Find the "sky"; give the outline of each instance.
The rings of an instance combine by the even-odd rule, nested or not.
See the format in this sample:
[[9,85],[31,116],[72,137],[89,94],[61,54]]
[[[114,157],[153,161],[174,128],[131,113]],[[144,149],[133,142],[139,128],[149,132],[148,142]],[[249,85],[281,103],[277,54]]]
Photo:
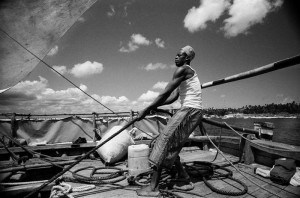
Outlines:
[[[142,109],[151,103],[165,87],[171,79],[176,68],[174,61],[177,52],[186,45],[191,45],[195,50],[196,55],[191,65],[197,73],[201,83],[217,80],[300,54],[300,45],[299,16],[293,12],[298,8],[292,1],[276,0],[162,0],[105,0],[97,2],[81,16],[78,20],[53,47],[43,59],[47,63],[99,102],[97,103],[67,81],[47,67],[43,63],[39,63],[31,73],[15,86],[0,95],[0,113],[24,113],[37,114],[110,112],[137,111]],[[282,104],[293,102],[300,102],[300,64],[294,66],[255,77],[208,88],[202,90],[203,108],[240,108],[247,105]],[[179,101],[163,108],[180,108]]]

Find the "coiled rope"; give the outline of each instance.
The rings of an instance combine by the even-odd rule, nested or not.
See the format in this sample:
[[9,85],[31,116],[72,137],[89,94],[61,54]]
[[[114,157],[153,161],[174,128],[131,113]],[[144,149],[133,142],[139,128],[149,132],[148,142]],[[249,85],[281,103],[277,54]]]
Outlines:
[[[220,194],[226,195],[237,196],[246,194],[248,190],[248,187],[241,181],[237,179],[233,178],[233,174],[231,170],[212,163],[210,162],[206,162],[194,161],[193,163],[192,161],[192,166],[187,164],[191,164],[189,163],[185,163],[184,166],[185,166],[187,171],[191,171],[199,173],[198,174],[198,176],[202,177],[202,179],[207,186],[213,191]],[[243,190],[236,192],[226,190],[218,189],[211,184],[208,180],[209,179],[213,179],[213,178],[217,179],[224,178],[232,180],[239,184],[243,187]],[[225,171],[225,173],[223,173],[216,171],[219,169]]]
[[75,192],[81,192],[90,190],[95,188],[95,185],[87,185],[75,187],[72,187],[71,185],[64,182],[62,182],[58,185],[56,185],[52,187],[50,195],[50,198],[56,198],[67,197],[72,198],[74,197],[70,194],[68,193]]
[[[72,177],[67,176],[63,176],[57,180],[57,182],[64,181],[80,183],[97,184],[113,184],[121,181],[127,178],[124,174],[128,170],[122,170],[121,168],[113,167],[103,167],[97,168],[93,166],[88,166],[86,167],[80,168],[74,171],[72,171]],[[78,173],[78,172],[86,170],[91,168],[91,172],[89,177]],[[95,177],[94,175],[96,174],[104,175],[106,176],[101,176]]]
[[[220,153],[224,158],[225,160],[229,162],[231,166],[245,178],[252,183],[262,189],[272,194],[273,195],[277,196],[275,197],[280,197],[280,196],[261,186],[260,186],[250,179],[245,175],[233,164],[232,163],[220,150],[214,143],[211,139],[206,132],[206,130],[204,130],[206,135],[210,142]],[[225,124],[233,131],[237,134],[242,137],[242,136],[229,125],[225,122],[223,123]],[[248,141],[251,141],[246,138],[244,138]]]

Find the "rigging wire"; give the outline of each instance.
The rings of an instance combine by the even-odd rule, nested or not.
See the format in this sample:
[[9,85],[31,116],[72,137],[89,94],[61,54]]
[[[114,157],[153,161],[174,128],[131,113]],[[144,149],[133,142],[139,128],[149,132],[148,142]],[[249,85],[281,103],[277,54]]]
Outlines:
[[11,39],[28,52],[40,61],[49,68],[55,72],[70,83],[75,87],[81,91],[93,100],[107,109],[113,113],[117,115],[119,115],[118,114],[108,107],[100,102],[89,94],[83,90],[78,86],[70,80],[55,69],[32,52],[11,36],[5,31],[1,28],[0,29],[1,31]]
[[[23,45],[1,28],[0,29],[1,31],[25,50],[36,58],[49,68],[52,70],[71,84],[76,88],[78,89],[86,95],[97,103],[99,104],[114,114],[123,119],[119,114],[115,112],[111,109],[105,105],[89,94],[82,89],[66,77],[62,74],[52,67],[47,63],[40,58],[28,49],[25,47]],[[150,136],[150,137],[154,137],[153,136],[142,130],[136,127],[138,129],[144,133]],[[124,120],[127,122],[128,122],[125,118]]]

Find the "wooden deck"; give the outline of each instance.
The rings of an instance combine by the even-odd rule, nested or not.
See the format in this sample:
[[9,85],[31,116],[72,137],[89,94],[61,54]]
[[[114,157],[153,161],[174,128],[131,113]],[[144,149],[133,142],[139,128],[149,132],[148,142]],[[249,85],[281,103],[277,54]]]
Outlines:
[[[191,191],[187,191],[194,194],[178,193],[178,195],[188,198],[197,197],[215,198],[236,197],[240,197],[247,198],[251,197],[262,198],[271,198],[278,197],[263,189],[266,189],[283,198],[296,198],[300,197],[300,187],[295,187],[290,185],[286,186],[278,185],[269,180],[254,174],[253,168],[260,165],[248,165],[237,163],[238,159],[239,158],[226,154],[226,156],[231,162],[235,163],[235,165],[247,178],[242,175],[236,170],[219,154],[217,159],[212,163],[224,166],[233,171],[233,177],[245,183],[248,188],[248,192],[246,194],[239,196],[234,196],[224,195],[214,192],[203,182],[201,178],[192,178],[195,188]],[[116,184],[126,187],[123,189],[115,189],[117,185],[98,185],[95,189],[79,193],[71,193],[75,197],[84,197],[89,198],[102,197],[117,198],[115,197],[134,198],[144,198],[137,195],[135,190],[139,188],[138,186],[130,186],[126,179]],[[194,147],[187,147],[180,154],[182,162],[203,161],[211,162],[215,156],[215,152],[200,150]],[[214,179],[208,181],[218,189],[234,192],[239,192],[243,187],[230,179]],[[104,165],[99,161],[89,160],[80,163],[71,169],[73,171],[86,166],[93,166],[100,167]],[[90,175],[90,170],[82,171],[79,173],[88,176]],[[85,185],[76,183],[69,182],[73,187]],[[126,164],[121,164],[116,167],[118,167],[126,169]],[[64,176],[72,176],[68,171]],[[83,196],[83,193],[87,192],[91,194]],[[105,189],[108,191],[102,192],[98,192]],[[254,184],[247,179],[249,179],[255,183]]]

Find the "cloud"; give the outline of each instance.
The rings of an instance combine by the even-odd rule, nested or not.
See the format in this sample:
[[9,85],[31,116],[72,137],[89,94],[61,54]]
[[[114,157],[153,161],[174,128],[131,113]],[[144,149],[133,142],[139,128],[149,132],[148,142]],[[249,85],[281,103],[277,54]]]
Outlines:
[[122,17],[124,18],[128,16],[128,11],[127,13],[128,7],[135,1],[128,1],[124,2],[120,2],[118,6],[110,5],[109,7],[109,11],[106,12],[108,13],[106,13],[109,18],[114,17]]
[[184,19],[184,27],[188,29],[189,32],[193,33],[200,30],[204,30],[207,26],[207,22],[214,22],[218,19],[227,11],[229,16],[223,21],[224,25],[221,29],[226,37],[232,37],[236,36],[240,34],[247,34],[250,28],[255,24],[262,23],[267,14],[275,10],[283,4],[283,0],[223,0],[200,0],[200,6],[196,8],[197,7],[192,7],[188,12]]
[[47,55],[50,56],[55,56],[53,55],[57,54],[58,50],[59,49],[57,45],[55,45],[48,53]]
[[278,103],[283,104],[290,103],[294,101],[295,101],[295,99],[291,97],[287,96],[286,96],[283,94],[277,94],[275,97],[278,102]]
[[162,69],[168,69],[168,66],[166,64],[160,63],[156,63],[152,64],[154,63],[149,63],[149,64],[141,68],[144,69],[147,71]]
[[[86,96],[83,92],[76,88],[68,88],[60,90],[56,90],[49,88],[48,84],[48,80],[42,77],[39,77],[39,80],[31,81],[25,81],[21,82],[7,91],[1,94],[0,103],[0,108],[1,112],[31,112],[29,113],[34,114],[73,113],[78,113],[107,112],[108,110],[90,98]],[[115,109],[119,111],[128,111],[131,109],[132,105],[128,98],[124,96],[117,97],[113,96],[100,96],[96,94],[91,95],[96,99],[103,104],[109,105],[110,108]],[[80,84],[80,88],[85,91],[89,90],[86,85]]]
[[132,34],[131,36],[131,40],[128,42],[127,47],[128,48],[122,47],[121,47],[119,51],[122,52],[131,52],[135,51],[141,46],[147,46],[151,44],[151,43],[147,38],[140,34]]
[[200,6],[198,8],[194,7],[191,8],[188,12],[184,19],[184,27],[186,28],[192,33],[202,29],[205,29],[207,26],[207,22],[211,21],[214,22],[219,18],[228,7],[230,5],[229,0],[201,0]]
[[229,13],[230,17],[224,20],[225,25],[222,29],[225,33],[226,38],[227,37],[232,37],[237,36],[237,35],[242,33],[246,34],[251,26],[252,26],[258,23],[262,23],[264,18],[266,17],[268,13],[273,11],[278,7],[279,7],[283,4],[283,0],[276,0],[272,1],[266,0],[234,0],[234,1],[229,10]]
[[148,90],[147,93],[143,93],[138,99],[138,101],[148,101],[148,102],[153,100],[160,94],[157,92],[153,92],[155,91]]
[[161,48],[165,48],[165,43],[162,39],[158,38],[155,39],[155,45],[156,43],[157,47]]
[[[149,40],[141,34],[132,34],[129,42],[128,42],[126,47],[122,46],[119,50],[121,52],[125,52],[127,53],[135,51],[141,47],[139,46],[148,46],[152,44],[153,42]],[[160,38],[156,38],[154,42],[158,48],[165,48],[165,42]]]
[[70,71],[70,73],[74,75],[74,76],[79,78],[84,77],[86,77],[94,74],[98,74],[102,72],[103,70],[103,64],[94,61],[93,63],[89,61],[85,61],[87,62],[76,64]]
[[156,89],[165,89],[166,85],[167,87],[168,82],[160,81],[162,82],[158,82],[151,88]]
[[141,45],[150,45],[151,43],[150,41],[145,38],[145,37],[140,34],[133,34],[131,37],[131,39],[134,44]]
[[65,67],[67,66],[53,66],[51,67],[60,73],[60,74],[64,74],[68,72],[67,68]]
[[115,9],[113,5],[110,5],[110,9],[107,13],[107,14],[108,17],[112,17],[116,15],[116,13]]
[[123,96],[116,98],[118,97],[110,96],[102,96],[101,98],[101,102],[105,104],[113,104],[120,103],[129,102],[129,99],[127,97]]

